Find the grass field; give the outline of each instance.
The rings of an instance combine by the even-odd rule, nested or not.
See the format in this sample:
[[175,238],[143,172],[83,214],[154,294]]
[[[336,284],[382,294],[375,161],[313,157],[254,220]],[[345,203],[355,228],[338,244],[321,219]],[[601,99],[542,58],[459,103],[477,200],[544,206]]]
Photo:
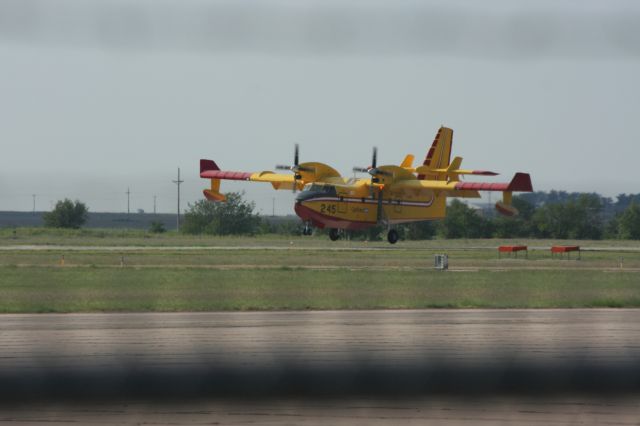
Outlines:
[[305,237],[301,236],[263,235],[252,237],[224,237],[178,234],[171,232],[156,234],[141,230],[107,229],[91,228],[75,230],[43,228],[0,228],[0,246],[31,245],[119,246],[170,247],[197,246],[202,247],[256,246],[261,247],[276,247],[297,246],[322,248],[327,247],[373,247],[401,249],[409,248],[456,249],[466,249],[470,247],[495,247],[502,244],[522,244],[534,247],[546,247],[556,244],[568,244],[594,248],[603,248],[612,246],[640,251],[640,242],[625,240],[600,240],[596,241],[560,240],[500,239],[446,240],[439,239],[420,241],[402,241],[395,246],[391,246],[385,241],[370,242],[341,240],[331,243],[326,236]]
[[0,267],[0,312],[178,311],[235,310],[429,308],[439,307],[462,308],[640,307],[640,287],[637,273],[580,271],[501,271],[449,272],[406,270],[381,273],[376,271],[343,269],[323,271],[291,268],[236,270],[214,270],[198,268],[115,268],[93,267],[84,268]]
[[[179,311],[230,310],[424,308],[442,307],[471,308],[640,307],[640,246],[627,242],[579,242],[590,251],[582,252],[582,260],[553,260],[546,247],[559,242],[475,240],[402,242],[393,247],[387,244],[343,241],[332,243],[323,238],[203,238],[167,234],[149,237],[141,231],[108,231],[101,235],[101,230],[57,231],[37,229],[19,229],[15,238],[4,230],[0,235],[0,312]],[[528,245],[540,249],[530,251],[528,259],[498,259],[495,247],[503,243]],[[433,254],[445,252],[450,256],[450,272],[433,271]]]

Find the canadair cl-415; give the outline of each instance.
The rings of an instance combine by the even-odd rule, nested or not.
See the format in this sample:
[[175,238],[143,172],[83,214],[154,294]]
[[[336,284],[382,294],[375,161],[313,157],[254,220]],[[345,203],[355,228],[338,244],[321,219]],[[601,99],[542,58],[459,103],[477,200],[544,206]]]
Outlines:
[[387,238],[390,243],[397,243],[398,233],[393,226],[397,224],[445,218],[446,212],[446,201],[448,197],[468,198],[480,198],[479,191],[495,191],[504,193],[502,199],[494,205],[499,213],[509,216],[517,215],[518,211],[511,205],[513,192],[529,192],[533,190],[529,174],[517,172],[509,183],[462,182],[461,175],[494,176],[498,174],[490,171],[461,169],[462,157],[451,157],[453,129],[440,127],[422,165],[414,167],[414,155],[407,155],[400,165],[377,165],[377,151],[374,147],[371,165],[367,167],[355,167],[352,171],[369,174],[367,178],[346,178],[330,166],[317,162],[299,162],[299,146],[295,146],[293,165],[278,165],[276,170],[289,170],[289,174],[266,171],[253,173],[221,170],[213,160],[200,159],[200,178],[210,179],[210,188],[203,191],[206,198],[211,201],[224,202],[226,197],[220,192],[220,180],[237,180],[270,183],[275,190],[301,191],[295,199],[295,211],[305,224],[303,234],[310,235],[313,227],[328,228],[330,239],[337,240],[340,236],[340,230],[358,230],[380,225],[386,226],[388,231]]

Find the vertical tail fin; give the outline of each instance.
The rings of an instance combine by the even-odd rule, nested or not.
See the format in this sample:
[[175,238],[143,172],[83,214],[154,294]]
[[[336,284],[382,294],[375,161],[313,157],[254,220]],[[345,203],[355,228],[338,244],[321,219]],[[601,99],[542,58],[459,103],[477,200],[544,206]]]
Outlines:
[[212,160],[206,159],[200,159],[200,173],[202,173],[206,171],[216,171],[220,170],[216,163]]
[[200,176],[205,178],[209,178],[211,183],[210,189],[205,189],[203,193],[206,198],[211,201],[226,201],[226,197],[220,192],[220,179],[211,176],[211,173],[209,173],[208,177],[206,172],[216,172],[221,171],[217,165],[214,161],[206,159],[200,159]]
[[400,166],[400,167],[405,168],[413,168],[413,162],[415,158],[414,155],[410,154],[406,155]]
[[[431,169],[446,169],[450,164],[452,145],[453,130],[446,127],[441,127],[438,131],[424,161],[423,165]],[[418,176],[419,179],[445,180],[447,179],[446,175],[425,173]]]

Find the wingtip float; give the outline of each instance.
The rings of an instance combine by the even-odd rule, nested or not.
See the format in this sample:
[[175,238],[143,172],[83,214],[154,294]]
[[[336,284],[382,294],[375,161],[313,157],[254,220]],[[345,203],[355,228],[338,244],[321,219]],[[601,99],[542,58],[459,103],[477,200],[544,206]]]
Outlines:
[[533,192],[530,175],[526,173],[516,173],[510,182],[499,183],[477,182],[462,182],[460,176],[497,176],[496,172],[461,168],[462,158],[458,156],[451,160],[453,129],[441,126],[421,166],[413,167],[415,157],[409,153],[399,165],[377,165],[377,151],[374,147],[372,162],[368,168],[354,167],[355,172],[368,173],[369,177],[353,179],[342,177],[333,167],[317,162],[299,162],[299,151],[296,144],[293,165],[275,167],[292,173],[222,171],[214,161],[205,159],[200,160],[200,177],[211,181],[210,188],[203,191],[205,198],[211,201],[226,201],[225,196],[220,191],[220,180],[234,180],[270,183],[275,190],[301,191],[296,197],[295,212],[305,223],[303,234],[311,234],[312,227],[329,228],[331,240],[340,238],[340,230],[353,229],[364,229],[381,224],[388,227],[387,241],[394,243],[398,241],[398,233],[392,226],[397,224],[445,218],[447,197],[462,198],[480,198],[479,191],[503,192],[503,199],[495,204],[497,212],[507,216],[515,216],[519,212],[512,205],[512,193],[517,192]]

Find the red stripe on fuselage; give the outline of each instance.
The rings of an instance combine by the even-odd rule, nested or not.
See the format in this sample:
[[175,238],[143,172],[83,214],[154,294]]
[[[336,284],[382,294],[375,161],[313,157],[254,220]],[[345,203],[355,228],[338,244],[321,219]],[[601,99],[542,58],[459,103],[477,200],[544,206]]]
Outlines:
[[297,215],[304,221],[310,221],[317,227],[322,228],[326,227],[330,228],[334,228],[356,230],[366,229],[375,226],[375,222],[350,221],[337,219],[320,213],[308,207],[304,206],[300,203],[296,203],[294,209]]

